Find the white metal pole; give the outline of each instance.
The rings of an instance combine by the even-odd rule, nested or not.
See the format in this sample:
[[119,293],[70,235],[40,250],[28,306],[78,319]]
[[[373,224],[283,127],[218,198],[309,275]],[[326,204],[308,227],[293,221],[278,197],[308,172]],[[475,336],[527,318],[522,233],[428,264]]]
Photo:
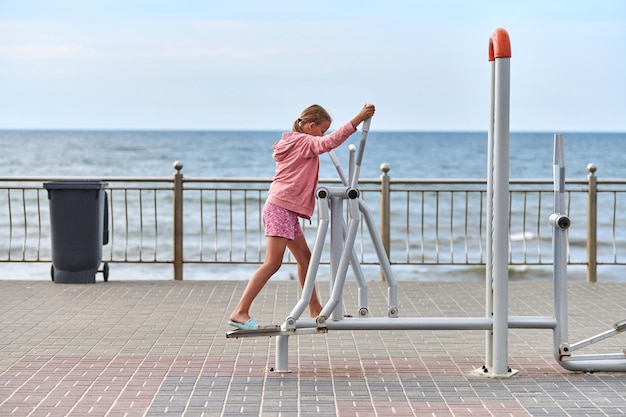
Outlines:
[[[485,288],[485,309],[486,317],[491,319],[493,316],[493,243],[493,172],[494,167],[493,162],[493,153],[494,145],[493,141],[494,131],[494,110],[495,78],[495,58],[490,55],[490,59],[489,63],[490,71],[489,123],[488,128],[487,174],[486,209],[486,246],[485,259],[486,265]],[[493,331],[491,329],[486,332],[485,347],[485,366],[483,370],[491,369],[493,365]],[[490,39],[490,52],[493,46]]]
[[353,188],[357,188],[360,173],[360,169],[366,143],[367,137],[370,127],[371,121],[370,117],[363,122],[362,127],[361,141],[360,142],[356,158],[356,163],[351,171],[350,178],[350,186]]
[[[335,287],[335,283],[338,277],[339,266],[344,247],[344,236],[343,197],[331,196],[330,202],[331,206],[330,217],[330,292],[333,293]],[[327,312],[326,318],[330,318],[334,320],[340,320],[343,314],[342,298],[339,298],[335,307],[331,312]]]
[[559,347],[564,343],[568,343],[568,314],[567,291],[567,238],[566,231],[569,226],[569,219],[566,212],[565,203],[565,168],[563,134],[554,134],[554,162],[553,166],[554,188],[554,211],[550,218],[550,222],[553,227],[553,249],[554,311],[557,324],[554,333],[554,354],[556,359],[560,360]]
[[492,40],[495,62],[494,127],[494,168],[493,177],[494,186],[493,199],[493,289],[494,293],[493,312],[493,365],[491,376],[496,377],[505,377],[511,374],[508,364],[508,279],[509,228],[508,224],[509,212],[509,142],[510,86],[510,43],[507,32],[503,29],[497,29],[492,36]]
[[319,217],[317,232],[305,280],[302,291],[301,298],[291,312],[286,321],[286,328],[295,328],[295,322],[301,315],[309,303],[315,288],[315,283],[324,247],[326,237],[330,220],[330,214],[329,199],[330,193],[328,189],[321,187],[316,191]]
[[289,335],[280,335],[275,338],[276,340],[275,367],[272,371],[279,373],[289,373],[288,360],[288,347]]

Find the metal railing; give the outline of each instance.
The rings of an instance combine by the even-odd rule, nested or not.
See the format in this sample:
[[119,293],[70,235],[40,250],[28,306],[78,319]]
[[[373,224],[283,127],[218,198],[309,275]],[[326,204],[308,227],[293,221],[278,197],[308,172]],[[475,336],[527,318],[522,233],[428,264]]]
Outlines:
[[[172,264],[174,280],[183,279],[183,264],[261,264],[264,257],[264,240],[261,211],[271,180],[260,178],[187,178],[182,175],[182,164],[176,161],[173,177],[109,177],[100,179],[108,183],[110,241],[103,251],[103,261],[115,263]],[[420,265],[485,266],[486,179],[396,179],[389,176],[389,165],[383,164],[381,178],[360,180],[360,191],[379,223],[381,236],[392,265]],[[626,265],[626,219],[621,215],[626,207],[626,180],[605,180],[595,177],[595,166],[589,164],[587,179],[567,181],[567,205],[572,224],[569,230],[568,264],[586,266],[588,281],[596,281],[598,265]],[[71,178],[0,177],[0,262],[51,262],[48,198],[42,182]],[[511,179],[510,184],[509,265],[552,265],[552,230],[548,220],[553,208],[553,187],[551,179]],[[377,260],[366,233],[361,233],[358,242],[360,263],[375,265]],[[302,223],[308,242],[314,241],[317,220]],[[339,182],[323,178],[319,184],[333,185]],[[294,263],[288,253],[284,262]]]

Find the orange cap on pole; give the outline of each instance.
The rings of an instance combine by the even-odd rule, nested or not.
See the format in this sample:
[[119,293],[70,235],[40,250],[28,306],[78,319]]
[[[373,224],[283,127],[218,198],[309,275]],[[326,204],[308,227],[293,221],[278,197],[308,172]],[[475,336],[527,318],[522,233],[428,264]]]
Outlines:
[[497,28],[492,34],[489,40],[489,61],[493,61],[497,58],[511,58],[511,50],[510,39],[507,31],[502,28]]

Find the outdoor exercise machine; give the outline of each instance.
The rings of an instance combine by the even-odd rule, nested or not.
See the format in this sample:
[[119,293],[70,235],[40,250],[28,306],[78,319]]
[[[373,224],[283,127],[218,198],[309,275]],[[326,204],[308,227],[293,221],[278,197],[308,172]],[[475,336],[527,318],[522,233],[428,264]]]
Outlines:
[[[349,170],[346,176],[332,150],[330,156],[342,183],[341,187],[319,187],[316,192],[318,203],[319,221],[310,264],[300,298],[282,325],[258,330],[237,330],[226,333],[228,338],[276,336],[275,372],[288,372],[288,342],[290,336],[323,333],[338,330],[482,330],[486,333],[484,365],[475,372],[488,377],[503,378],[515,375],[518,371],[508,366],[508,329],[549,329],[553,331],[553,354],[558,363],[566,369],[576,371],[626,371],[626,351],[613,354],[593,354],[573,355],[574,351],[601,341],[626,330],[626,319],[614,324],[610,330],[573,344],[568,343],[567,288],[567,230],[570,224],[565,205],[565,171],[563,135],[557,134],[554,139],[554,211],[548,220],[553,228],[553,291],[554,316],[508,316],[509,186],[509,136],[510,68],[511,49],[509,36],[505,29],[496,29],[489,40],[490,84],[490,114],[488,130],[485,317],[400,317],[397,300],[397,285],[386,253],[369,209],[360,196],[358,185],[359,174],[371,120],[363,122],[361,141],[358,148],[351,144],[349,148]],[[361,269],[354,245],[361,218],[365,221],[387,285],[388,295],[387,317],[371,317],[368,308],[367,282]],[[327,233],[330,227],[330,297],[317,318],[301,318],[313,292]],[[352,267],[358,286],[358,313],[355,317],[343,316],[342,297],[348,266]]]

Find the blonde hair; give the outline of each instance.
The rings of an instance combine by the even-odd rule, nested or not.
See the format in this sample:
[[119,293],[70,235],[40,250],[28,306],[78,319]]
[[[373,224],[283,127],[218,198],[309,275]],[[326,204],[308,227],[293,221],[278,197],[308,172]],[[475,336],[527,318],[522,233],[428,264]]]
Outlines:
[[312,122],[319,124],[324,121],[327,121],[332,123],[332,119],[328,112],[322,107],[319,105],[315,104],[310,106],[303,110],[299,118],[294,122],[292,130],[296,132],[304,133],[301,127]]

